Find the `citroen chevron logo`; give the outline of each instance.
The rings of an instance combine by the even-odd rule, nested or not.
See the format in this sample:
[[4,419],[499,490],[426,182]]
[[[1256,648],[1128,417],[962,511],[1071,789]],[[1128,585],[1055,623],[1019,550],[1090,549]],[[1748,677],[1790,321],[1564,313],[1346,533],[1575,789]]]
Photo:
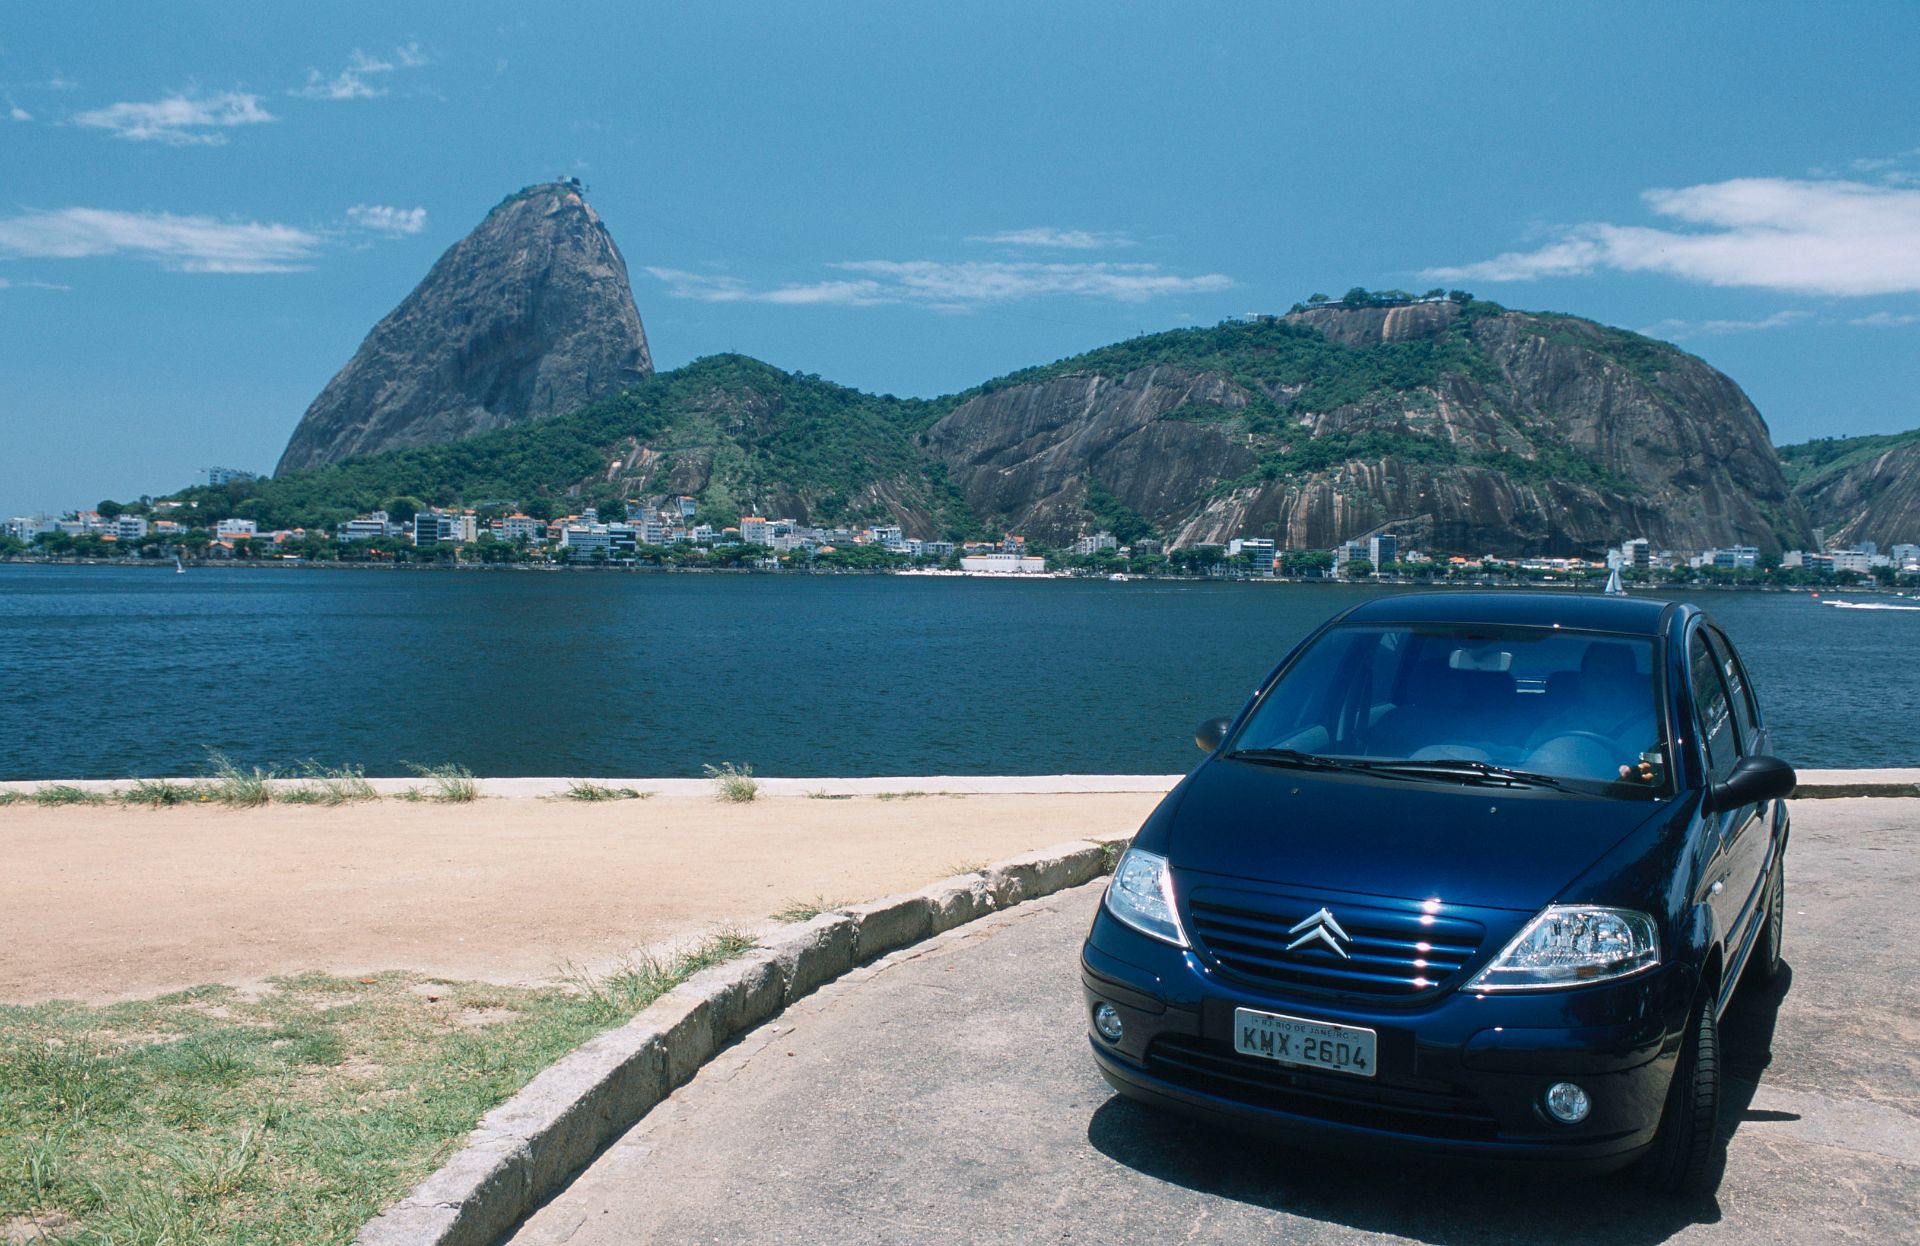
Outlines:
[[1288,934],[1299,936],[1287,945],[1286,951],[1292,951],[1317,940],[1343,959],[1351,959],[1350,954],[1342,944],[1351,942],[1351,938],[1341,927],[1327,908],[1323,907],[1289,929]]

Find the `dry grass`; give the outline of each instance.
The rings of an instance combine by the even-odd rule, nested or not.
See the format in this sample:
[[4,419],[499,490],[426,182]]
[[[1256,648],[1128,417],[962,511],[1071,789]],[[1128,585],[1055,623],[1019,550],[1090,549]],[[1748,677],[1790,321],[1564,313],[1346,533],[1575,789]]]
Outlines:
[[629,787],[612,788],[587,780],[572,780],[564,795],[566,799],[591,802],[649,798],[654,793],[642,791]]

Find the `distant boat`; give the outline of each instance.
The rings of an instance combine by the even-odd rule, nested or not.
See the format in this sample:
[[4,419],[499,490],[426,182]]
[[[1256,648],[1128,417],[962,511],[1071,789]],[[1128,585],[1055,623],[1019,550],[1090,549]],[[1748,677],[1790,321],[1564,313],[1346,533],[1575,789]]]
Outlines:
[[179,557],[176,555],[176,574],[184,574],[184,567]]
[[1909,612],[1920,612],[1920,605],[1839,601],[1835,600],[1824,600],[1821,604],[1841,609]]
[[1612,569],[1603,591],[1607,595],[1627,595],[1622,583],[1619,568]]
[[1112,573],[1108,578],[1110,582],[1123,583],[1128,582],[1129,578],[1125,573]]

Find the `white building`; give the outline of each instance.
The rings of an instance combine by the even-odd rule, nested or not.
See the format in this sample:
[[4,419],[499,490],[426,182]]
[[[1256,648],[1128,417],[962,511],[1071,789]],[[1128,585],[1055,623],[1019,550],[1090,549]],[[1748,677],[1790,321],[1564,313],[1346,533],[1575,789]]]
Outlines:
[[113,531],[117,541],[135,541],[148,536],[148,521],[144,516],[123,514],[116,518]]
[[520,513],[516,513],[493,520],[491,528],[496,538],[505,541],[516,541],[524,539],[530,543],[539,543],[545,540],[547,526],[545,522]]
[[1077,555],[1090,555],[1105,550],[1117,550],[1119,543],[1113,533],[1104,531],[1095,534],[1079,536],[1073,547],[1073,553]]
[[217,522],[215,528],[215,537],[220,540],[249,539],[257,536],[258,528],[256,521],[248,519],[228,518]]
[[21,516],[8,520],[4,526],[5,534],[25,544],[30,544],[36,535],[58,531],[57,521],[43,513],[30,516]]
[[741,541],[745,544],[767,546],[772,544],[773,523],[764,517],[755,515],[741,516],[739,529]]
[[1229,541],[1227,551],[1229,557],[1244,556],[1250,569],[1257,575],[1273,575],[1277,553],[1275,541],[1269,538],[1236,538]]
[[1045,558],[1008,552],[996,552],[964,557],[960,560],[963,571],[999,574],[1014,574],[1045,572]]
[[390,521],[388,513],[382,510],[373,512],[348,521],[341,522],[336,527],[337,539],[343,541],[368,540],[396,536],[399,528]]
[[202,473],[206,484],[210,486],[219,486],[238,481],[245,481],[257,479],[257,475],[249,471],[222,467],[208,467]]

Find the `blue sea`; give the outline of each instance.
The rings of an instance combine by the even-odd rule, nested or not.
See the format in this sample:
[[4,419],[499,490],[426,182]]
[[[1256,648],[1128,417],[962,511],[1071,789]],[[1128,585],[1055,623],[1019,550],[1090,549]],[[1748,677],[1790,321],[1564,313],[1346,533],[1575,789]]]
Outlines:
[[[166,569],[0,565],[0,779],[185,775],[205,770],[210,749],[248,765],[355,764],[373,775],[406,775],[409,764],[460,763],[480,775],[695,776],[705,764],[742,763],[767,776],[1183,772],[1197,759],[1191,731],[1201,718],[1233,712],[1291,645],[1331,614],[1386,589],[1356,586],[1071,580],[1026,582],[874,576],[190,568],[183,576]],[[1920,765],[1913,729],[1920,693],[1920,613],[1826,610],[1804,594],[1702,593],[1695,598],[1720,619],[1750,664],[1783,756],[1804,767]]]

